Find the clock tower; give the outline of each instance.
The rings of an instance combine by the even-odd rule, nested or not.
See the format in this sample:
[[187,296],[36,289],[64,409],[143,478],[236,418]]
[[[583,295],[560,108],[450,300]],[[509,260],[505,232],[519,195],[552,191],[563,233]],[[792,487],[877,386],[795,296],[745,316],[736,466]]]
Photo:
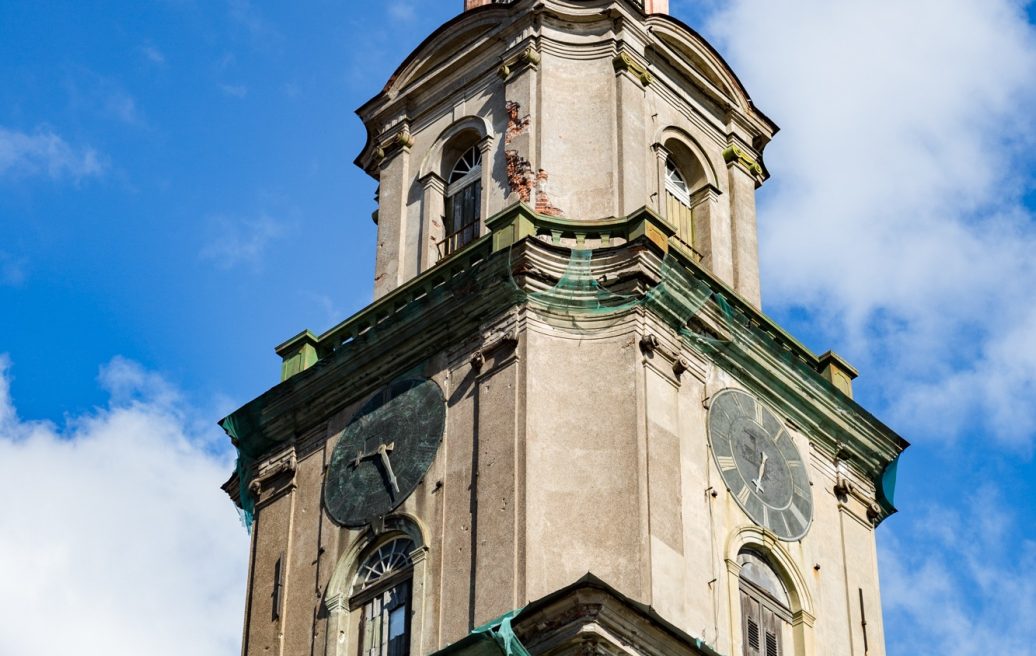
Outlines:
[[462,13],[429,36],[400,66],[378,94],[359,109],[368,140],[355,162],[379,182],[374,303],[321,335],[305,331],[279,346],[283,381],[220,422],[241,454],[226,490],[252,526],[243,651],[244,656],[424,656],[428,654],[615,654],[761,656],[883,656],[884,649],[874,530],[892,512],[896,462],[907,443],[852,400],[853,367],[832,352],[816,356],[761,312],[754,192],[768,177],[762,153],[778,128],[752,101],[733,71],[701,36],[669,14],[665,0],[465,0]]

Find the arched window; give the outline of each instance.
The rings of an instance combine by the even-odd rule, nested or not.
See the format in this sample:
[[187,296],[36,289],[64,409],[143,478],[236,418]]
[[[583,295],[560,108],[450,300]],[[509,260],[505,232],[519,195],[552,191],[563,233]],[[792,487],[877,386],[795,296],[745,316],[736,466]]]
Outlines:
[[690,190],[684,175],[670,156],[666,158],[665,171],[666,218],[677,228],[678,236],[690,246],[694,247],[694,237],[693,230],[694,224],[692,211]]
[[477,143],[463,152],[453,165],[448,178],[445,196],[446,216],[445,237],[439,248],[439,257],[444,257],[458,250],[478,236],[481,216],[481,189],[482,153]]
[[752,551],[744,551],[737,557],[740,565],[740,586],[743,652],[744,656],[782,656],[784,652],[784,626],[791,621],[790,603],[787,591],[779,576],[762,556]]
[[411,555],[415,547],[414,542],[407,537],[398,537],[382,545],[365,558],[358,569],[351,589],[350,608],[362,607],[359,642],[361,656],[408,656],[410,649],[413,559]]
[[675,197],[677,201],[688,207],[690,206],[690,194],[688,186],[683,176],[670,156],[666,161],[666,191]]

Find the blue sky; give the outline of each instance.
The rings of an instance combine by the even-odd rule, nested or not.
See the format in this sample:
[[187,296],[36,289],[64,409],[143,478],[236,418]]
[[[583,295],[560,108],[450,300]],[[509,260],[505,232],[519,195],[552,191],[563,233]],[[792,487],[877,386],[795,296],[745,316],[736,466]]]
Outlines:
[[[279,363],[271,347],[307,327],[319,333],[370,302],[372,288],[374,183],[352,164],[365,134],[353,110],[377,91],[408,51],[459,9],[460,0],[274,3],[243,0],[166,0],[100,3],[0,0],[0,366],[0,472],[26,500],[0,517],[0,575],[24,593],[0,598],[0,613],[19,619],[0,631],[0,653],[128,653],[155,646],[141,619],[159,635],[169,653],[236,654],[247,541],[218,485],[229,471],[231,458],[215,420],[278,382]],[[772,179],[759,194],[765,310],[819,353],[833,347],[861,369],[857,398],[914,443],[900,468],[899,513],[879,530],[889,654],[1036,654],[1036,605],[1036,464],[1036,263],[1036,157],[1036,35],[1032,4],[1018,0],[673,0],[673,13],[706,34],[740,74],[757,104],[784,128],[766,152]],[[66,638],[45,630],[55,594],[78,609]],[[138,598],[141,581],[165,591],[163,603]]]

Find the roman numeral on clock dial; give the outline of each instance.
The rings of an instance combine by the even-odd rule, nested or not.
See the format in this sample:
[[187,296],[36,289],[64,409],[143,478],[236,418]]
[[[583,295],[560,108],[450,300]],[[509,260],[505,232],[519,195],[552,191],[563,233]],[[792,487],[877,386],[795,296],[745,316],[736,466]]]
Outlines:
[[731,456],[717,456],[716,460],[720,468],[724,471],[729,471],[737,469],[737,465],[735,459]]

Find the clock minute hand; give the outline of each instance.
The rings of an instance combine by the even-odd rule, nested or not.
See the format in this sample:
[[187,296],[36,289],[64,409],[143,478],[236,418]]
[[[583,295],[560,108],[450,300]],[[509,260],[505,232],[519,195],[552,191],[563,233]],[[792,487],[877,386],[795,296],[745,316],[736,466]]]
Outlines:
[[378,447],[377,452],[380,456],[382,464],[385,470],[390,486],[397,496],[400,492],[396,476],[395,476],[388,454],[391,451],[394,444],[386,445],[382,444]]
[[371,459],[377,456],[382,456],[384,451],[385,454],[390,453],[394,450],[394,442],[393,442],[386,445],[382,444],[372,451],[365,453],[362,451],[358,451],[356,457],[350,462],[350,466],[354,469],[360,465],[364,460]]
[[765,452],[761,452],[761,460],[757,478],[751,482],[755,485],[757,493],[763,491],[762,486],[762,480],[764,475],[767,458],[767,454]]

